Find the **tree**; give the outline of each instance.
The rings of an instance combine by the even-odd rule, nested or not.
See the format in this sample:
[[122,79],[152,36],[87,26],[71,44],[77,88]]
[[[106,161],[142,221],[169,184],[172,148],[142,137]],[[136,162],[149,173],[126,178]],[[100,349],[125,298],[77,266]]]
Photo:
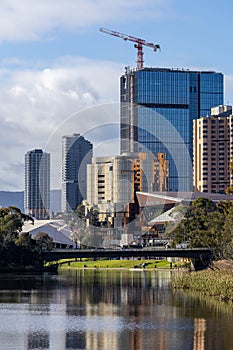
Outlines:
[[95,207],[88,207],[82,204],[77,207],[77,215],[79,219],[84,220],[89,220],[89,225],[95,226],[99,226],[99,212],[98,207],[94,206]]
[[38,232],[35,236],[34,239],[36,240],[37,246],[38,246],[40,251],[47,250],[51,250],[53,247],[53,239],[46,233],[42,232]]
[[227,195],[232,195],[233,193],[233,186],[229,186],[227,187],[226,187],[225,191]]
[[31,220],[33,223],[33,219],[29,216],[22,213],[18,207],[10,206],[6,208],[0,208],[0,250],[1,262],[5,264],[10,268],[20,268],[31,265],[35,266],[40,264],[40,260],[35,250],[35,246],[33,243],[33,241],[28,233],[21,233],[23,224],[26,220]]
[[[229,186],[227,186],[225,190],[226,194],[231,195],[233,194],[233,186],[231,185]],[[230,173],[233,174],[233,158],[232,156],[230,163]]]
[[15,240],[15,244],[18,246],[25,247],[23,248],[29,249],[33,247],[34,246],[33,241],[30,234],[27,232],[22,232],[24,233],[20,233],[17,239]]
[[85,218],[85,206],[82,204],[80,204],[77,208],[77,210],[76,210],[78,218],[83,219]]
[[189,242],[190,247],[209,247],[213,252],[215,259],[219,259],[226,258],[227,256],[228,247],[232,247],[232,243],[233,237],[232,232],[233,206],[231,202],[220,202],[217,206],[210,200],[203,198],[199,198],[190,205],[187,210],[184,218],[175,229],[172,234],[174,244],[181,243],[185,240]]
[[212,201],[208,199],[203,197],[200,197],[198,198],[192,202],[192,206],[195,208],[199,208],[204,210],[206,213],[211,211],[215,210],[215,206],[213,202]]
[[232,259],[233,253],[233,204],[231,203],[229,203],[226,217],[225,218],[224,227],[223,225],[224,234],[224,238],[227,243],[223,248],[224,257],[228,259]]
[[99,219],[99,209],[98,211],[97,207],[91,207],[87,212],[87,216],[86,216],[89,220],[89,225],[97,227],[100,226]]
[[21,232],[24,221],[29,220],[33,220],[30,216],[23,214],[18,208],[13,206],[10,206],[6,208],[0,208],[0,245],[2,246],[6,246],[10,244],[14,244],[17,239],[19,235],[19,232]]

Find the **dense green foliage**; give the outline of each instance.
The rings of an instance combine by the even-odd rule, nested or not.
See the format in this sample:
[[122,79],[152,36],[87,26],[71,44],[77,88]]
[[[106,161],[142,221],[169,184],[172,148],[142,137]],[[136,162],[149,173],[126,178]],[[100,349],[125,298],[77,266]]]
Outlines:
[[76,212],[77,212],[77,214],[78,218],[83,220],[84,219],[89,221],[89,225],[92,226],[100,226],[99,217],[99,212],[97,208],[97,207],[84,208],[86,207],[82,204],[80,205],[79,205]]
[[41,239],[36,240],[32,239],[29,233],[21,233],[24,221],[30,220],[33,222],[32,218],[24,214],[16,207],[11,206],[6,208],[0,208],[0,269],[6,268],[19,269],[31,266],[41,267],[43,262],[41,257],[41,253],[44,246],[44,241],[40,240]]
[[46,250],[51,250],[53,247],[53,239],[46,233],[42,232],[38,232],[34,238],[36,242],[37,246],[41,251]]
[[0,246],[2,247],[6,247],[13,242],[18,238],[18,234],[22,229],[22,227],[24,220],[29,220],[29,217],[21,213],[21,212],[18,208],[11,206],[10,207],[4,208],[0,208]]
[[233,302],[233,277],[231,272],[215,271],[207,270],[209,271],[204,271],[194,272],[182,275],[178,278],[173,281],[173,288],[188,289],[192,291],[197,291],[203,293],[204,295],[211,296],[217,298],[221,300]]
[[188,240],[190,247],[208,247],[213,251],[215,259],[228,259],[232,257],[233,249],[233,203],[230,201],[220,202],[215,205],[213,202],[205,198],[198,198],[187,208],[183,218],[171,234],[171,238],[173,239],[173,244],[181,243]]

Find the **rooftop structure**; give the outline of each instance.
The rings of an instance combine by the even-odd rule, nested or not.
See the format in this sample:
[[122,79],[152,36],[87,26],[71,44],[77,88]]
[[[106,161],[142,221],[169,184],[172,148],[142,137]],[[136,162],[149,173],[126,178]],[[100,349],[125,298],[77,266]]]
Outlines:
[[73,233],[67,226],[63,220],[36,220],[32,223],[28,221],[25,222],[22,229],[22,233],[26,233],[24,232],[30,233],[31,237],[34,239],[37,234],[42,232],[48,234],[51,239],[52,237],[53,243],[57,248],[75,247],[74,241],[70,238],[72,238],[72,233]]

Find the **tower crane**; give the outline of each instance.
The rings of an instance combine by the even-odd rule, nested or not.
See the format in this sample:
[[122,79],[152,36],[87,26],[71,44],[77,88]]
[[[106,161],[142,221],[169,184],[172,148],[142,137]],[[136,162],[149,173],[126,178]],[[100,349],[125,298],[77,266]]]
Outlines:
[[133,46],[136,48],[137,48],[137,67],[138,69],[142,69],[143,67],[143,45],[146,46],[153,48],[153,50],[156,52],[159,48],[160,50],[160,45],[146,42],[144,39],[137,38],[133,36],[129,35],[123,34],[119,32],[107,29],[101,27],[99,30],[107,34],[115,36],[121,38],[126,41],[131,41],[137,43]]

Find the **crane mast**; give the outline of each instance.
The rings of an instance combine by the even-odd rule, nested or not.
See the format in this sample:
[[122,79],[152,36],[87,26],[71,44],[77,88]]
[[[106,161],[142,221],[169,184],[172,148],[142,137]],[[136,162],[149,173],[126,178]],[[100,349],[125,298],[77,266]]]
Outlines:
[[130,41],[135,42],[135,43],[134,47],[137,48],[137,67],[138,69],[142,69],[143,67],[143,45],[149,47],[154,48],[152,49],[156,52],[159,48],[160,50],[160,45],[148,42],[143,39],[138,38],[133,36],[124,34],[119,32],[107,29],[101,27],[99,30],[107,34],[115,36],[121,38],[126,41]]

